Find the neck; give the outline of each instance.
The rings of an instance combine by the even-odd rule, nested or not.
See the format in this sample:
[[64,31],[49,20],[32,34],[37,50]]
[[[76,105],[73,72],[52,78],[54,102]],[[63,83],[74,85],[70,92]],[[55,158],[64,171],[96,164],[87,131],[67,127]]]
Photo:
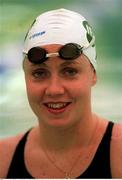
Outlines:
[[67,150],[72,148],[75,147],[75,148],[80,146],[81,147],[85,145],[90,141],[90,137],[91,137],[96,127],[96,121],[97,121],[95,116],[93,114],[92,116],[86,119],[81,120],[80,122],[73,126],[72,127],[62,128],[47,127],[40,125],[40,133],[41,131],[40,138],[41,146],[43,145],[47,147],[45,148],[52,150],[50,149],[57,150]]

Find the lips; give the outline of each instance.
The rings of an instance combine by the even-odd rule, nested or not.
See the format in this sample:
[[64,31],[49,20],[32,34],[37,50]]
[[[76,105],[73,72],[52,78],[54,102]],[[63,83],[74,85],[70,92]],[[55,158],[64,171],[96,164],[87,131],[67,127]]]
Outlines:
[[64,112],[67,107],[70,103],[71,102],[51,102],[47,103],[44,103],[44,104],[49,112],[54,113],[59,113]]

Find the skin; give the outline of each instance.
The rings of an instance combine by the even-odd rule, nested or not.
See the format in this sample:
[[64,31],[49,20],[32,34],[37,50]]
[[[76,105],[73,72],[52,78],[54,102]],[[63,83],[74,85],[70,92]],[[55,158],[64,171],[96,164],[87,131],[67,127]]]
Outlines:
[[[108,121],[92,113],[91,102],[91,92],[92,88],[96,83],[96,73],[86,57],[82,54],[81,56],[71,63],[68,63],[58,57],[50,57],[47,61],[40,65],[33,65],[26,59],[24,60],[23,65],[27,90],[28,99],[31,107],[38,119],[39,125],[31,130],[29,134],[25,149],[25,165],[31,175],[37,178],[64,178],[66,173],[55,167],[54,163],[66,172],[70,172],[72,178],[77,177],[85,171],[91,162],[107,127]],[[111,169],[113,178],[122,178],[122,125],[115,124],[113,129],[110,154],[111,154]],[[1,168],[0,177],[5,178],[17,143],[21,139],[22,135],[20,135],[6,140],[0,141],[0,152],[1,156],[0,167]],[[48,103],[62,103],[70,103],[62,110],[52,110],[44,105]],[[56,52],[61,45],[48,45],[43,47],[49,52]]]
[[[85,125],[91,132],[95,124],[93,116],[92,118],[91,105],[91,90],[92,86],[96,83],[96,74],[93,68],[89,62],[84,55],[82,55],[74,61],[70,62],[66,62],[65,60],[62,60],[58,57],[49,58],[46,62],[40,65],[32,65],[29,61],[25,60],[24,64],[25,78],[26,82],[28,99],[31,107],[34,112],[38,117],[40,129],[43,135],[42,139],[46,139],[46,144],[54,143],[49,146],[57,147],[59,146],[59,150],[63,146],[62,142],[65,142],[65,145],[71,144],[69,140],[73,134],[78,134],[79,131],[81,131],[82,135],[87,133],[83,133]],[[58,102],[66,102],[70,103],[66,108],[63,113],[50,113],[47,109],[44,104],[52,102],[51,103]],[[49,52],[57,52],[61,45],[54,45],[50,46],[45,46],[45,49]],[[93,125],[88,125],[90,120],[93,120]],[[39,72],[44,72],[41,78]],[[59,142],[59,138],[63,138],[62,137],[62,133],[65,140],[61,139]],[[50,137],[52,137],[53,141],[54,142],[50,142]]]
[[[90,105],[91,97],[91,88],[96,82],[96,75],[93,69],[88,61],[84,55],[82,55],[74,61],[70,62],[66,62],[65,60],[60,60],[59,56],[51,58],[44,63],[39,65],[32,65],[29,61],[25,61],[24,66],[25,76],[27,88],[27,92],[30,105],[34,112],[37,116],[40,122],[48,126],[49,127],[53,127],[57,126],[61,127],[61,125],[65,127],[73,124],[80,121],[85,118],[88,119],[91,114],[91,103]],[[70,107],[66,112],[57,114],[52,114],[47,112],[47,108],[45,108],[44,103],[51,103],[49,102],[55,103],[62,102],[66,102],[70,103]],[[53,45],[51,48],[52,52],[56,52],[59,47]],[[50,52],[47,45],[46,50]],[[58,117],[58,122],[57,120]]]

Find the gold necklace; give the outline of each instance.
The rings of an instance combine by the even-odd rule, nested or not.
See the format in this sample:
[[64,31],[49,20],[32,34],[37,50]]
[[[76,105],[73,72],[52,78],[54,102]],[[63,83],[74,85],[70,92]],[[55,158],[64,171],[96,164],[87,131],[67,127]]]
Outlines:
[[49,155],[45,149],[44,152],[46,155],[46,156],[51,163],[61,172],[64,174],[64,179],[70,179],[71,177],[71,173],[74,167],[78,161],[78,160],[81,155],[81,151],[80,153],[77,157],[72,166],[70,170],[68,171],[70,172],[67,172],[58,166],[54,161]]
[[[70,172],[67,172],[57,165],[54,161],[49,155],[47,152],[46,148],[43,148],[43,150],[45,154],[48,159],[56,168],[57,169],[64,174],[64,179],[71,179],[72,177],[71,178],[72,171],[75,166],[78,162],[80,158],[81,154],[81,151],[79,154],[73,164],[69,171]],[[94,130],[92,135],[88,143],[89,145],[92,140],[93,138],[94,140],[94,133],[95,135],[98,128],[98,120],[95,126],[95,130]],[[88,157],[87,155],[86,157]]]

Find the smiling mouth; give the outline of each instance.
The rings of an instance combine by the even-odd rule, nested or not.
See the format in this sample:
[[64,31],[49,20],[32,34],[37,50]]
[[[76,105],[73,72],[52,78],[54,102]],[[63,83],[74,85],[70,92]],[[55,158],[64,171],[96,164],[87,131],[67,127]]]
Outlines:
[[48,109],[57,110],[61,110],[66,108],[70,103],[71,102],[56,102],[58,103],[54,102],[50,102],[52,103],[44,103],[44,104]]

